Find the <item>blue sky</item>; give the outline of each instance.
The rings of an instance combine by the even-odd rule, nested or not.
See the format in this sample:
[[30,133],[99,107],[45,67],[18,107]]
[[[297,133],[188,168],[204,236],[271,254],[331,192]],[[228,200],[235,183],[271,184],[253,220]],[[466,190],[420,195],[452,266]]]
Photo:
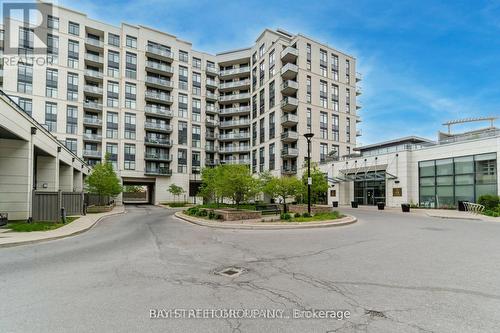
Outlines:
[[494,1],[251,1],[184,0],[180,1],[94,1],[60,1],[62,5],[88,13],[90,17],[116,24],[126,22],[150,26],[173,34],[192,42],[195,49],[212,53],[251,45],[263,28],[282,28],[295,33],[300,32],[357,57],[358,72],[363,74],[362,88],[364,93],[359,99],[363,106],[360,112],[363,122],[359,125],[363,132],[360,142],[364,144],[407,135],[418,135],[434,138],[443,121],[459,118],[500,114],[500,1]]

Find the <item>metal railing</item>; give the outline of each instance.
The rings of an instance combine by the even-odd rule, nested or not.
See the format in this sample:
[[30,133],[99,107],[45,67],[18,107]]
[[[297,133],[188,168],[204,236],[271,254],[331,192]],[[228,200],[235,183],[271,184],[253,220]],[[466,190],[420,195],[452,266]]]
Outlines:
[[148,113],[160,115],[165,116],[172,116],[172,111],[165,108],[150,106],[146,106],[145,108],[145,112]]
[[229,101],[241,99],[249,99],[250,97],[250,93],[239,93],[241,94],[236,94],[224,95],[219,97],[219,101]]
[[250,80],[248,79],[243,80],[235,81],[222,83],[219,85],[219,89],[223,89],[230,88],[239,87],[247,85],[250,85]]
[[230,69],[220,71],[219,74],[221,76],[226,76],[230,75],[239,74],[250,72],[250,67],[248,66],[244,67],[242,67]]
[[159,130],[168,131],[172,131],[173,129],[174,128],[170,125],[168,124],[164,124],[152,122],[145,121],[147,122],[144,123],[145,129]]
[[170,51],[166,49],[161,48],[153,45],[147,45],[147,52],[149,52],[158,55],[168,58],[172,58],[173,60],[173,53]]
[[248,113],[251,111],[251,107],[249,106],[239,106],[241,107],[226,108],[220,109],[219,112],[221,114],[227,114],[244,113]]
[[146,61],[146,67],[147,67],[162,71],[172,74],[174,73],[174,71],[172,67],[168,65],[159,63],[157,62],[151,61],[147,60],[149,61]]

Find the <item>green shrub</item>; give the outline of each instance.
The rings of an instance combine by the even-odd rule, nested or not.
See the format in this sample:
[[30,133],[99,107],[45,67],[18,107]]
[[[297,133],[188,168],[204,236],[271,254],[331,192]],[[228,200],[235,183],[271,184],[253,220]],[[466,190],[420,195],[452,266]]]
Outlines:
[[485,210],[493,210],[497,208],[500,204],[500,197],[496,195],[481,195],[479,198],[477,203],[482,205],[485,206]]
[[287,213],[282,213],[280,216],[281,219],[284,220],[290,220],[292,218],[291,214]]
[[311,217],[311,214],[307,213],[309,212],[304,212],[302,215],[302,217]]
[[299,218],[297,217],[301,217],[301,214],[297,212],[297,213],[294,214],[294,217]]
[[220,216],[213,211],[209,211],[208,214],[208,218],[211,219],[218,219],[219,217]]
[[186,210],[186,213],[191,216],[197,216],[198,212],[199,212],[199,208],[197,207],[190,207],[190,208]]
[[483,211],[483,214],[488,216],[495,217],[500,217],[500,207],[496,207],[498,208],[495,210],[487,210]]
[[208,216],[208,214],[206,210],[204,209],[202,209],[198,211],[196,215],[196,216],[203,217]]
[[173,208],[180,207],[185,207],[186,205],[186,203],[180,202],[170,202],[172,203],[167,203],[168,206]]

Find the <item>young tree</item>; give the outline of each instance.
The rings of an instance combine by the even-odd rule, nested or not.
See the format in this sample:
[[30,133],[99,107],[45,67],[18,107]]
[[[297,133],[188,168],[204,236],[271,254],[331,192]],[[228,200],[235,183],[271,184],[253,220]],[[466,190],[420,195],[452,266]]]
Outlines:
[[108,160],[108,156],[106,156],[103,163],[95,165],[92,170],[90,175],[86,179],[87,189],[89,193],[97,194],[101,197],[107,196],[114,197],[121,193],[123,190],[120,180],[116,174],[111,163]]
[[177,200],[175,199],[186,191],[181,187],[174,184],[171,184],[168,189],[168,190],[174,197],[174,201],[176,201]]
[[209,202],[214,201],[218,204],[221,197],[221,188],[220,184],[222,177],[220,176],[221,170],[220,166],[213,168],[204,168],[201,173],[202,184],[199,190],[198,194],[204,198],[204,202]]
[[[317,203],[320,196],[328,191],[328,183],[327,179],[325,175],[319,168],[316,164],[311,164],[311,176],[312,180],[311,191],[311,200],[313,203]],[[303,190],[303,196],[307,202],[307,177],[308,179],[307,171],[304,171],[302,176]]]
[[235,203],[238,209],[241,202],[243,202],[255,197],[259,192],[259,181],[251,175],[249,167],[244,165],[239,165],[225,165],[219,166],[220,170],[217,174],[216,186],[220,187],[221,196],[231,199]]
[[288,176],[284,177],[273,177],[265,184],[263,189],[265,193],[274,198],[279,198],[283,202],[284,208],[284,213],[288,212],[287,211],[286,200],[289,197],[294,197],[300,195],[303,191],[303,183],[297,178],[293,176]]

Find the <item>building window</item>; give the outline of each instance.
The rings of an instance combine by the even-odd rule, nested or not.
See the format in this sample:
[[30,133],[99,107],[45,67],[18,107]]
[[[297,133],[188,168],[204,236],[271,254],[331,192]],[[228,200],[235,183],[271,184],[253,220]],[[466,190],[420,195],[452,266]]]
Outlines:
[[47,34],[47,59],[49,64],[57,64],[58,62],[59,46],[59,37],[51,34]]
[[256,173],[257,171],[257,150],[253,150],[252,153],[252,173]]
[[326,161],[328,154],[328,144],[326,143],[320,143],[320,163],[324,163]]
[[192,154],[192,160],[191,158],[192,166],[192,173],[196,173],[195,174],[200,172],[201,162],[201,153],[197,151],[193,151]]
[[333,110],[335,111],[339,111],[339,89],[338,85],[332,84],[332,100]]
[[179,60],[182,62],[188,63],[189,55],[188,57],[188,52],[180,50],[179,53]]
[[[197,122],[201,122],[201,100],[197,99],[193,99],[192,102],[192,120]],[[214,107],[215,109],[215,106]]]
[[265,168],[265,156],[264,152],[265,148],[264,147],[260,147],[262,148],[259,148],[259,172],[263,172]]
[[345,111],[346,113],[350,113],[350,101],[351,95],[350,91],[351,92],[349,88],[346,88],[346,100]]
[[306,46],[307,66],[307,70],[311,71],[311,67],[312,49],[311,44],[308,43]]
[[24,56],[28,57],[33,55],[34,43],[34,33],[33,29],[28,29],[20,26],[19,31],[19,36],[18,43],[19,41],[18,53],[20,56]]
[[70,138],[66,138],[65,141],[65,145],[67,149],[68,149],[75,154],[77,154],[77,139]]
[[137,92],[136,89],[136,85],[132,83],[126,82],[125,85],[125,108],[132,109],[136,109],[136,96]]
[[107,112],[106,117],[106,137],[112,139],[118,139],[118,113],[114,112]]
[[328,107],[328,83],[325,81],[320,80],[320,103],[321,107],[326,108]]
[[270,109],[275,106],[275,83],[273,80],[269,85],[269,107]]
[[68,43],[68,53],[67,66],[71,68],[78,68],[79,66],[79,41],[69,40]]
[[108,81],[107,86],[107,106],[110,107],[118,108],[119,106],[119,84],[118,82]]
[[114,46],[119,47],[120,45],[120,36],[112,33],[108,33],[108,44]]
[[136,79],[137,77],[137,55],[133,53],[127,52],[126,55],[126,76],[127,78]]
[[260,125],[259,130],[260,142],[261,144],[265,142],[265,118],[261,118],[259,122]]
[[350,84],[350,61],[348,60],[347,59],[345,64],[346,76],[346,83],[349,84]]
[[201,147],[201,127],[198,125],[193,125],[192,128],[192,147],[196,147],[197,148]]
[[[112,165],[114,170],[118,170],[118,144],[114,143],[107,143],[106,146],[106,155],[108,159],[108,162]],[[134,156],[134,160],[135,162],[135,158]]]
[[263,60],[259,65],[259,85],[262,86],[264,82],[265,78],[265,63]]
[[265,52],[265,43],[263,44],[259,47],[259,58],[262,58],[264,56]]
[[252,124],[252,144],[254,147],[257,143],[257,123],[255,122],[253,123]]
[[306,81],[306,101],[307,103],[311,103],[312,98],[311,93],[312,95],[312,88],[311,77],[309,76],[307,76]]
[[320,112],[320,135],[321,139],[328,139],[328,113],[326,112]]
[[312,115],[311,108],[307,108],[306,116],[306,120],[307,130],[309,133],[312,131]]
[[178,124],[178,144],[185,145],[189,144],[188,143],[188,127],[187,122],[179,121]]
[[[114,77],[115,78],[119,78],[120,74],[119,70],[120,56],[119,52],[111,51],[112,50],[108,51],[108,63],[107,72],[108,76]],[[133,64],[129,65],[131,71],[129,74],[133,73]],[[133,59],[131,58],[127,60],[133,61]]]
[[45,124],[47,128],[48,131],[53,132],[57,132],[57,103],[47,102],[45,104]]
[[332,72],[332,76],[335,81],[339,81],[339,59],[337,55],[333,54],[332,55],[332,66],[331,68]]
[[68,33],[72,35],[79,36],[80,34],[80,27],[78,23],[72,22],[70,21],[68,24]]
[[253,91],[255,91],[257,87],[257,67],[254,67],[252,70],[252,87]]
[[192,83],[193,87],[192,91],[193,95],[201,96],[201,74],[199,73],[193,72],[192,75]]
[[339,116],[337,115],[333,115],[332,122],[332,138],[333,140],[338,142],[339,140]]
[[19,99],[18,103],[22,110],[28,114],[30,116],[32,116],[32,110],[33,106],[32,101],[31,99],[23,98],[19,98]]
[[275,112],[271,112],[269,115],[269,140],[274,138],[275,136]]
[[259,111],[261,115],[265,112],[265,90],[264,88],[260,90],[259,97]]
[[179,94],[178,97],[178,116],[182,118],[188,118],[188,96],[184,94]]
[[135,144],[125,144],[124,147],[124,169],[127,170],[135,170],[136,166],[135,158],[136,156],[136,148]]
[[55,98],[57,98],[58,84],[58,71],[57,69],[53,69],[47,68],[46,71],[46,97]]
[[77,133],[78,121],[78,110],[76,106],[67,105],[66,120],[66,133],[71,134],[75,134]]
[[188,90],[188,68],[183,66],[179,66],[179,89],[186,90]]
[[74,73],[68,73],[67,80],[67,100],[70,101],[78,101],[78,74]]
[[256,94],[252,96],[252,118],[257,118],[257,96]]
[[324,50],[320,50],[320,73],[323,77],[327,77],[328,67],[328,63],[327,58],[328,56],[326,51]]
[[126,38],[126,46],[132,48],[136,49],[137,47],[137,38],[129,35],[127,35]]
[[273,143],[269,145],[269,170],[274,170],[275,168],[275,158],[276,160],[275,151],[275,144]]
[[18,82],[17,91],[21,93],[23,93],[32,94],[33,86],[32,81],[33,83],[33,66],[25,63],[19,63],[18,66]]
[[351,142],[351,130],[350,126],[351,128],[351,123],[350,118],[346,118],[346,142]]
[[136,138],[136,115],[131,113],[125,113],[124,120],[125,118],[125,130],[124,135],[125,139],[135,140]]
[[181,173],[187,173],[187,150],[185,149],[178,149],[178,172]]
[[338,161],[339,159],[339,154],[340,150],[339,145],[332,145],[332,149],[330,153],[330,157],[335,161]]
[[50,29],[59,30],[59,18],[57,17],[51,16],[53,15],[48,15],[47,18],[47,27]]
[[269,78],[272,78],[275,74],[275,50],[272,50],[269,54]]
[[192,62],[193,68],[200,69],[201,69],[201,59],[193,57],[192,60]]

